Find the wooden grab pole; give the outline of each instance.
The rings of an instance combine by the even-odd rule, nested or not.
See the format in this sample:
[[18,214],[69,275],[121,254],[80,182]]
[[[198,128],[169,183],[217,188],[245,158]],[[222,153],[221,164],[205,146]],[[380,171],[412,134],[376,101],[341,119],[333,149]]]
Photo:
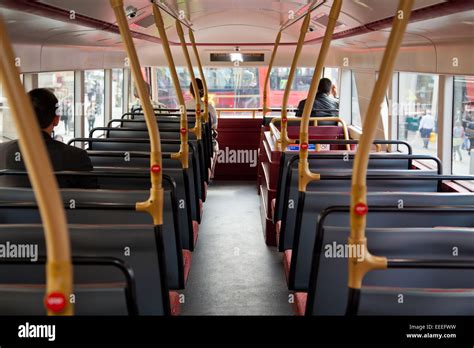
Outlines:
[[200,76],[203,84],[204,90],[204,120],[206,123],[209,122],[209,106],[208,91],[207,84],[203,68],[198,49],[197,48],[193,31],[190,27],[189,32],[189,36],[196,59],[199,71]]
[[196,119],[195,126],[191,131],[196,134],[196,137],[199,141],[202,137],[201,118],[201,100],[199,91],[195,76],[191,59],[187,48],[185,39],[184,34],[180,20],[176,20],[175,23],[180,43],[186,62],[188,70],[190,75],[191,83],[193,87],[195,103]]
[[386,269],[388,260],[384,257],[373,256],[368,252],[365,234],[366,220],[366,214],[368,213],[366,177],[371,146],[375,137],[377,122],[380,115],[380,108],[393,72],[395,62],[410,16],[414,0],[400,0],[397,13],[394,18],[390,35],[381,64],[378,77],[374,87],[363,126],[363,132],[361,136],[355,157],[352,180],[350,218],[351,228],[349,242],[351,246],[359,247],[365,252],[362,262],[355,255],[349,258],[349,276],[348,283],[351,294],[355,297],[354,292],[361,288],[363,276],[369,271],[376,269]]
[[311,172],[309,168],[308,157],[308,134],[310,117],[316,95],[320,77],[322,74],[325,60],[327,55],[334,30],[342,5],[342,0],[334,0],[331,8],[325,33],[317,60],[310,87],[303,112],[300,127],[300,137],[299,142],[300,144],[299,177],[298,187],[300,192],[305,192],[308,183],[314,180],[319,180],[319,175]]
[[123,4],[123,0],[110,0],[120,31],[130,62],[131,69],[144,113],[150,141],[150,163],[151,183],[150,196],[148,200],[144,202],[137,202],[136,207],[137,211],[141,211],[148,212],[153,218],[154,226],[162,226],[163,222],[163,201],[162,172],[162,161],[160,137],[158,125],[144,79],[142,75],[139,61],[125,14]]
[[34,114],[32,105],[23,88],[15,62],[12,46],[8,37],[6,27],[2,17],[0,17],[0,75],[18,133],[18,141],[28,174],[38,205],[45,233],[47,259],[46,268],[46,289],[45,304],[48,315],[73,315],[73,306],[70,302],[73,284],[73,278],[71,260],[71,248],[66,217],[56,178],[53,173],[53,168],[50,161],[38,121]]
[[180,148],[179,153],[173,154],[172,158],[180,160],[183,169],[189,168],[189,160],[188,156],[189,152],[188,135],[188,126],[187,115],[184,98],[181,88],[173,57],[171,51],[160,9],[155,3],[153,6],[153,11],[155,23],[162,41],[162,45],[168,64],[170,73],[175,89],[175,93],[179,102],[180,116]]
[[293,57],[292,63],[290,69],[287,82],[286,84],[282,102],[281,119],[282,119],[281,126],[281,135],[279,143],[283,152],[291,141],[288,137],[287,122],[287,117],[288,101],[291,90],[292,85],[296,71],[298,61],[303,47],[305,37],[308,30],[311,18],[311,12],[308,12],[302,24],[298,41]]
[[270,60],[267,72],[265,79],[263,94],[263,117],[265,118],[266,115],[269,109],[268,106],[268,93],[269,83],[271,72],[276,55],[279,45],[281,38],[281,31],[279,31],[277,36],[275,40],[274,46]]

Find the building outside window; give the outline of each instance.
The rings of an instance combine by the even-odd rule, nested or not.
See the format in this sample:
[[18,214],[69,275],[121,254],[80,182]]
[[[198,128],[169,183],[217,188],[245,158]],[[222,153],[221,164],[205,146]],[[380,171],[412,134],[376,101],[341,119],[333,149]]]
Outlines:
[[423,154],[437,156],[438,116],[438,75],[399,72],[399,76],[398,125],[398,139],[407,141],[412,146],[414,154]]
[[123,112],[122,106],[123,102],[123,89],[124,85],[123,74],[123,69],[112,69],[112,118],[119,118],[122,116]]
[[474,76],[454,76],[453,110],[452,152],[452,168],[453,174],[460,175],[474,174]]
[[[104,70],[86,70],[84,73],[85,86],[84,93],[84,105],[85,115],[84,119],[85,125],[85,133],[88,134],[94,127],[103,127],[105,118],[104,109],[104,89],[105,85],[104,81],[105,75]],[[99,133],[93,135],[98,137]]]
[[74,108],[75,104],[74,95],[74,71],[64,71],[62,72],[46,72],[38,74],[38,88],[50,88],[57,98],[59,103],[58,108],[60,119],[60,123],[54,130],[54,137],[60,141],[66,142],[74,137],[75,121],[75,113]]

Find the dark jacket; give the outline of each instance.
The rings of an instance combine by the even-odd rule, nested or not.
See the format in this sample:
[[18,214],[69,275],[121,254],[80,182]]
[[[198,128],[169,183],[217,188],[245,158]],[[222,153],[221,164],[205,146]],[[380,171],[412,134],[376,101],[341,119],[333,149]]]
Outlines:
[[[54,171],[92,171],[93,167],[90,159],[86,151],[63,143],[55,140],[46,133],[42,132],[43,137]],[[14,140],[6,143],[0,144],[0,169],[25,170],[23,159],[20,152],[18,141]],[[58,178],[58,183],[61,188],[98,188],[97,179],[89,176],[62,176]],[[0,177],[2,186],[30,187],[29,179],[25,176],[16,176],[4,175]]]
[[[316,97],[312,109],[310,117],[339,117],[339,102],[335,99],[331,97],[324,93],[320,93],[316,95]],[[306,101],[306,99],[299,101],[298,109],[295,116],[302,117],[302,116]],[[335,125],[338,123],[332,122],[320,122],[319,125]]]

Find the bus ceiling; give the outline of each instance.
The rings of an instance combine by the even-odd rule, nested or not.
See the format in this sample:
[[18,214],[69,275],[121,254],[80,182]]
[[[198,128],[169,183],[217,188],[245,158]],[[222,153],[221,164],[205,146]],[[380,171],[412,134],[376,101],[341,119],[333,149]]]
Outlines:
[[[161,8],[173,17],[180,19],[183,25],[193,28],[199,36],[197,45],[213,47],[240,45],[273,46],[273,41],[277,31],[285,29],[281,45],[295,46],[302,17],[308,9],[313,11],[311,24],[305,44],[315,44],[321,41],[332,1],[314,0],[303,6],[292,1],[280,1],[277,8],[273,1],[245,2],[206,0],[200,1],[187,1],[179,5],[169,2],[158,2]],[[72,0],[65,2],[58,0],[4,0],[0,4],[4,16],[9,24],[16,28],[11,33],[13,40],[29,43],[40,42],[48,42],[49,37],[55,37],[54,44],[73,44],[88,45],[119,46],[119,31],[111,11],[106,2]],[[355,2],[344,2],[340,18],[334,34],[334,40],[342,39],[389,28],[397,1],[391,3],[362,0]],[[408,32],[415,22],[435,22],[418,29],[426,36],[433,40],[444,37],[446,27],[440,17],[473,10],[474,5],[472,1],[456,0],[450,1],[420,0],[415,2]],[[125,5],[137,10],[129,16],[129,21],[132,37],[146,42],[161,43],[154,26],[150,0],[145,0],[126,1]],[[171,16],[164,24],[169,29],[170,45],[180,45],[176,32],[172,27]],[[101,41],[97,39],[98,34],[84,28],[115,34]],[[259,28],[259,35],[262,39],[256,42],[254,32],[255,28]],[[45,17],[41,19],[23,17],[24,14]],[[455,36],[462,35],[462,31],[456,28]],[[471,26],[466,26],[464,31],[469,35]],[[57,21],[67,22],[67,26],[58,25]],[[70,35],[80,30],[82,35]],[[227,36],[221,36],[224,31]],[[225,27],[225,31],[220,30]]]

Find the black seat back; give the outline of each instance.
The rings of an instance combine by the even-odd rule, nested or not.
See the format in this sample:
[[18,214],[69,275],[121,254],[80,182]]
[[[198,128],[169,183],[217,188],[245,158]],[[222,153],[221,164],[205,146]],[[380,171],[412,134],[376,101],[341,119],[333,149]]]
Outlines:
[[[124,225],[139,224],[145,226],[153,232],[154,228],[152,219],[149,214],[135,211],[135,202],[144,201],[149,197],[149,191],[113,190],[79,190],[68,189],[60,191],[65,205],[67,217],[69,224],[83,224],[84,222],[101,225],[117,224]],[[182,245],[179,224],[177,201],[173,191],[165,190],[163,218],[163,241],[165,250],[168,284],[171,289],[180,289],[184,287],[184,268],[182,254]],[[0,223],[4,224],[41,223],[41,217],[35,202],[34,193],[31,189],[0,188]]]
[[[160,234],[156,233],[150,225],[69,225],[69,231],[73,256],[85,256],[90,255],[102,257],[113,257],[121,260],[132,268],[135,277],[138,308],[141,315],[169,315],[169,298],[165,272],[158,256],[156,245],[162,243]],[[27,224],[7,225],[1,224],[0,229],[0,243],[4,244],[7,242],[20,245],[37,245],[39,255],[46,255],[44,233],[41,224]],[[0,278],[2,284],[44,284],[45,273],[38,269],[37,265],[32,264],[32,266],[6,265],[0,265]],[[108,266],[84,266],[74,269],[76,284],[103,283],[123,282],[123,276],[120,271],[112,269]]]
[[[472,299],[472,293],[467,297],[463,295],[453,301],[440,300],[441,296],[432,303],[419,290],[417,296],[411,289],[474,289],[474,270],[430,269],[390,269],[370,272],[364,278],[360,304],[360,314],[416,314],[421,315],[474,314],[473,304],[468,302],[468,298]],[[436,259],[440,260],[467,259],[474,261],[474,229],[421,227],[405,228],[396,227],[386,228],[367,228],[368,248],[371,254],[387,257],[391,259]],[[307,315],[345,315],[348,296],[347,253],[338,255],[332,252],[337,248],[343,248],[347,243],[349,234],[346,226],[335,227],[324,224],[323,229],[318,232],[318,240],[314,250],[313,268],[307,303]],[[432,226],[446,220],[445,224],[457,221],[457,214],[448,211],[442,212],[431,211],[426,213],[421,222],[418,214],[409,216],[405,213],[404,220],[414,220],[413,224],[419,226],[424,222],[429,225],[425,219],[434,218]],[[404,216],[402,212],[393,216],[391,220],[399,220]],[[460,246],[459,256],[454,256],[453,246]],[[377,294],[373,286],[386,288]],[[328,216],[328,224],[336,218]],[[449,303],[456,307],[448,310]],[[400,295],[405,297],[400,304]],[[422,306],[424,302],[431,306]],[[464,308],[458,305],[463,302]],[[387,217],[389,213],[385,213],[383,217]]]
[[[404,215],[404,207],[411,206],[467,206],[474,205],[473,196],[469,194],[445,193],[381,192],[369,192],[367,198],[370,212],[367,216],[367,227],[423,227],[446,226],[460,226],[465,227],[474,226],[474,215],[469,213],[456,213],[453,218],[449,215],[435,216],[431,213],[414,215]],[[317,236],[318,216],[327,208],[333,206],[346,206],[350,204],[350,196],[348,192],[343,193],[327,192],[306,192],[305,202],[300,229],[296,229],[293,243],[289,281],[289,289],[307,291],[309,284],[313,251]],[[346,213],[333,213],[323,222],[328,226],[344,226],[349,232],[349,220]],[[399,213],[372,213],[371,206],[385,206],[399,209]]]

